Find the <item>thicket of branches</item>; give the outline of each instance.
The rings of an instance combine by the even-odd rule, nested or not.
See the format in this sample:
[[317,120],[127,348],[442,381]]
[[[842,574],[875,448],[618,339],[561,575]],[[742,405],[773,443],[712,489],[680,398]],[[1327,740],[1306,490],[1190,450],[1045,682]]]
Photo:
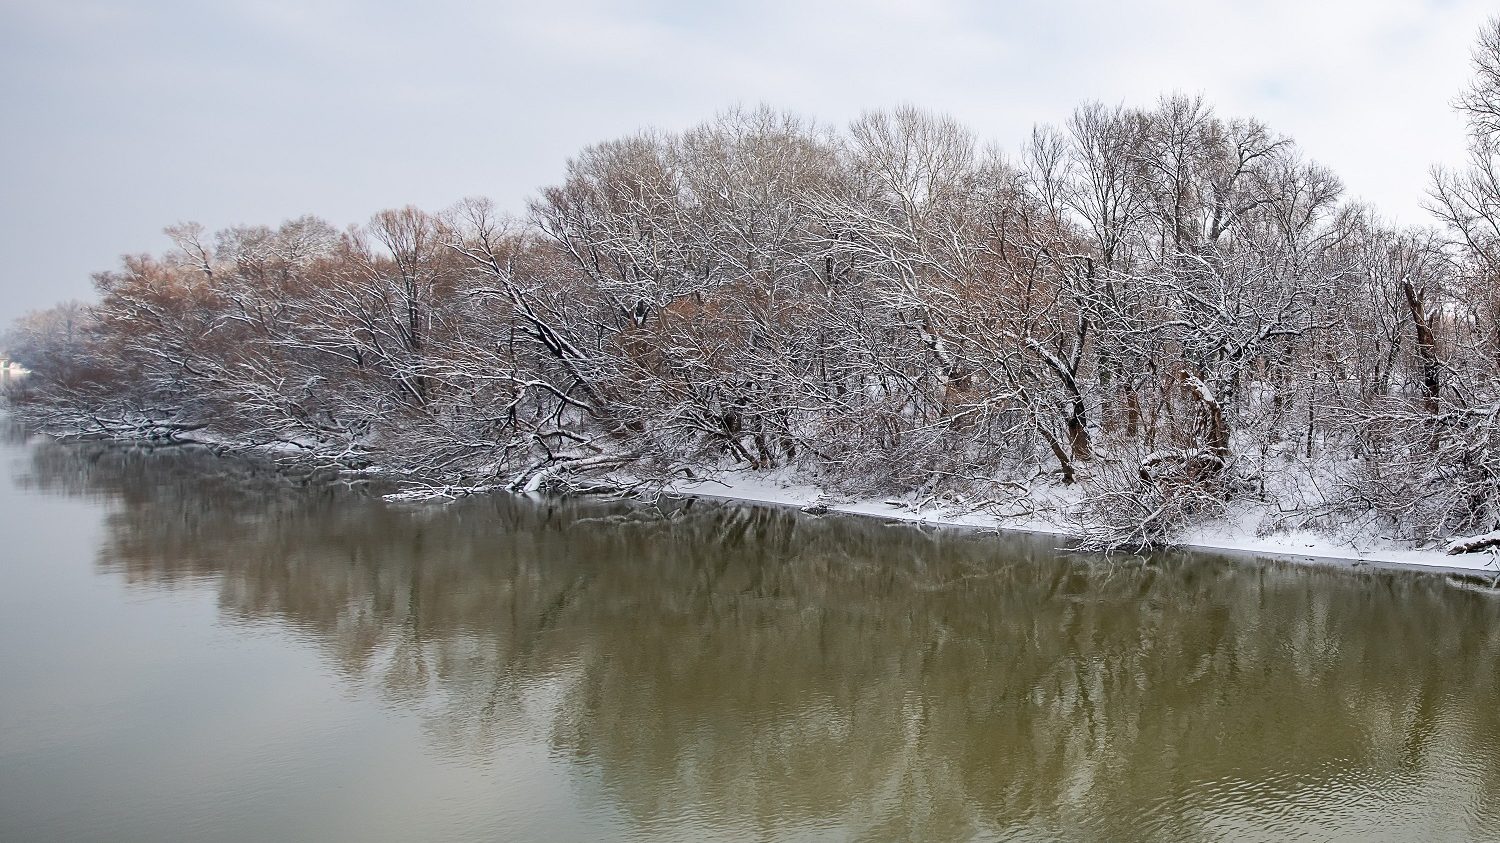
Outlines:
[[1500,429],[1500,19],[1481,34],[1474,85],[1455,102],[1470,119],[1472,156],[1465,169],[1433,173],[1434,228],[1390,228],[1368,209],[1343,201],[1340,181],[1258,120],[1222,118],[1200,99],[1173,95],[1146,109],[1085,104],[1062,126],[1039,126],[1016,156],[984,151],[960,124],[913,108],[869,113],[839,133],[772,110],[732,111],[685,133],[651,132],[587,148],[569,163],[562,183],[542,191],[523,221],[504,218],[485,200],[468,200],[438,214],[405,207],[344,231],[316,218],[209,233],[192,224],[167,229],[177,248],[162,256],[136,255],[95,278],[100,300],[26,318],[7,344],[34,373],[12,390],[17,413],[57,432],[276,446],[333,467],[381,467],[432,482],[563,490],[650,483],[732,464],[800,472],[841,493],[963,499],[972,505],[1024,505],[1038,482],[1071,488],[1071,513],[1088,540],[1101,545],[1159,541],[1243,498],[1263,499],[1298,524],[1362,514],[1416,540],[1500,529],[1496,436]]

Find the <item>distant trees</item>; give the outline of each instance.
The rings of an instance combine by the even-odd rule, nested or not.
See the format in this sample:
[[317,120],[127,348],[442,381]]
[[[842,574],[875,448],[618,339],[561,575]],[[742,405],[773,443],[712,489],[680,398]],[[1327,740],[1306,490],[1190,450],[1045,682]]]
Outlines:
[[771,109],[733,110],[683,133],[650,132],[585,148],[518,221],[500,216],[487,200],[468,200],[438,214],[403,207],[345,231],[313,218],[209,234],[191,224],[167,229],[176,248],[161,256],[130,256],[96,279],[100,301],[27,317],[8,344],[37,373],[15,392],[19,411],[60,431],[118,436],[211,438],[222,446],[269,445],[333,467],[381,466],[432,482],[565,489],[617,488],[735,465],[802,472],[833,490],[1009,509],[1055,494],[1094,545],[1168,541],[1201,519],[1256,501],[1284,521],[1313,526],[1355,513],[1417,538],[1500,529],[1495,442],[1500,367],[1500,20],[1481,34],[1474,83],[1456,102],[1470,122],[1472,153],[1464,170],[1434,172],[1431,201],[1440,229],[1391,229],[1370,210],[1343,202],[1341,182],[1260,121],[1223,118],[1199,98],[1168,96],[1147,109],[1084,104],[1061,126],[1038,126],[1016,157],[984,151],[954,120],[909,107],[865,114],[841,133]]
[[9,359],[27,368],[55,371],[67,366],[82,350],[92,318],[89,306],[83,302],[72,300],[43,310],[31,312],[17,319],[5,333],[0,335],[0,352],[8,355]]

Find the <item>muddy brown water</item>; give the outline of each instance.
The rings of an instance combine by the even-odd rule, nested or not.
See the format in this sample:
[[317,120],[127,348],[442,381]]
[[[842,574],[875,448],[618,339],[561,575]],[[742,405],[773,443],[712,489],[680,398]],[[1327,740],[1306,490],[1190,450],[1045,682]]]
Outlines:
[[702,502],[652,507],[494,497],[410,507],[196,453],[52,443],[11,433],[0,455],[0,841],[339,840],[1500,840],[1500,601],[1417,573],[1338,570],[1181,554],[1107,559],[1069,555],[1047,539],[1008,538]]

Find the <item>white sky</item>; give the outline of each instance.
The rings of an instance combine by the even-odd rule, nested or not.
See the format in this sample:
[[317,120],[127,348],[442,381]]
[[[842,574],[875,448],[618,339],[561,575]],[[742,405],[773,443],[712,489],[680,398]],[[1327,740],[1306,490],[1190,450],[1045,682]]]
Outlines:
[[1469,48],[1495,0],[1200,0],[1196,2],[1004,2],[763,0],[755,3],[460,0],[0,0],[0,319],[90,292],[89,272],[112,267],[119,253],[165,249],[162,226],[191,218],[213,228],[241,222],[270,224],[310,211],[341,225],[364,220],[377,209],[411,203],[436,209],[466,195],[485,195],[518,212],[535,189],[558,180],[566,158],[587,144],[652,126],[681,129],[731,105],[766,103],[839,124],[865,109],[908,102],[952,114],[988,141],[1014,149],[1035,122],[1059,122],[1083,99],[1147,105],[1163,92],[1203,93],[1223,116],[1253,115],[1297,139],[1309,156],[1332,167],[1358,195],[1402,222],[1425,222],[1420,204],[1431,164],[1462,160],[1464,134],[1448,104],[1467,81]]

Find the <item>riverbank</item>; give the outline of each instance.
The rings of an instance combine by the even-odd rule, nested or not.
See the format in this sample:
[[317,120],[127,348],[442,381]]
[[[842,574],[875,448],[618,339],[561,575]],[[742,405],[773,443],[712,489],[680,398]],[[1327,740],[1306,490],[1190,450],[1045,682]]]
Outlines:
[[[1216,520],[1197,527],[1174,547],[1252,558],[1270,558],[1286,561],[1342,567],[1372,567],[1465,575],[1500,574],[1499,556],[1491,551],[1449,555],[1442,548],[1414,549],[1377,536],[1359,538],[1300,530],[1258,535],[1255,526],[1265,514],[1244,506],[1231,518]],[[807,511],[863,516],[892,521],[963,529],[1050,534],[1065,538],[1073,534],[1068,523],[1054,511],[1047,511],[1048,500],[1033,513],[1007,516],[959,509],[939,503],[920,505],[893,499],[848,500],[834,497],[814,485],[795,482],[777,475],[744,471],[724,471],[709,479],[674,481],[663,490],[671,494],[727,501],[789,507]]]
[[[813,513],[833,513],[937,527],[987,531],[1044,534],[1066,539],[1077,534],[1063,513],[1072,501],[1067,487],[1049,486],[1030,490],[1030,512],[998,514],[935,499],[915,500],[838,496],[785,472],[760,472],[748,469],[724,469],[698,479],[670,481],[660,488],[665,494],[742,503],[789,507]],[[1442,548],[1414,548],[1380,535],[1355,535],[1353,528],[1334,534],[1310,530],[1263,531],[1258,526],[1267,519],[1267,509],[1239,503],[1229,517],[1203,523],[1171,545],[1176,548],[1224,554],[1249,559],[1268,559],[1347,568],[1373,567],[1469,576],[1500,575],[1500,556],[1494,550],[1450,555]],[[257,444],[234,442],[200,430],[173,437],[173,444],[207,447],[225,455],[302,463],[309,454],[287,443]],[[514,494],[503,484],[411,488],[384,495],[387,500],[411,503],[495,493]],[[380,477],[399,483],[397,474],[373,465],[357,473],[365,476]]]

